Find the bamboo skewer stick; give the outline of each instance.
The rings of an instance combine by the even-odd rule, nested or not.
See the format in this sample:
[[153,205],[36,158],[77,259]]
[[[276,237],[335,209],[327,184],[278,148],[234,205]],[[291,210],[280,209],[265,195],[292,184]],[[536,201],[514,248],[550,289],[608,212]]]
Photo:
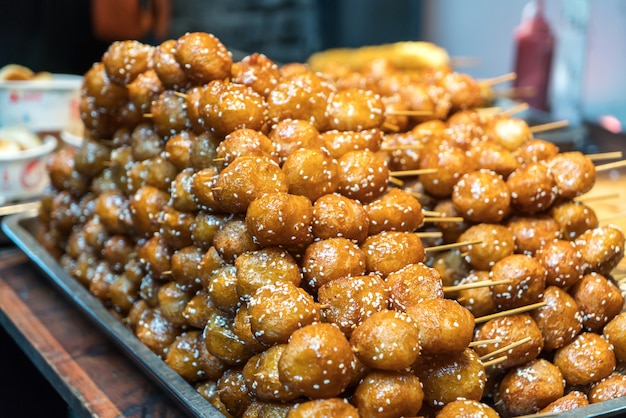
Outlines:
[[513,315],[519,313],[527,312],[546,305],[545,301],[540,302],[521,307],[503,311],[497,312],[493,314],[483,316],[475,319],[475,323],[477,324],[489,321],[489,320],[505,316]]
[[601,171],[605,171],[617,168],[625,167],[626,165],[626,160],[623,160],[615,162],[601,165],[595,167],[597,172]]
[[430,232],[426,231],[424,232],[416,232],[416,236],[417,235],[421,238],[441,238],[442,236],[442,232],[436,231],[434,231]]
[[508,356],[504,355],[506,356],[502,356],[486,361],[484,361],[482,362],[484,367],[487,367],[492,366],[496,364],[498,364],[507,360]]
[[529,106],[527,103],[521,103],[508,109],[502,111],[501,114],[510,115],[526,110]]
[[434,168],[427,168],[425,169],[408,170],[400,171],[394,171],[390,172],[390,175],[394,177],[412,176],[424,174],[433,174],[438,172],[438,169]]
[[442,217],[444,216],[444,214],[440,212],[426,210],[422,210],[423,215],[425,216]]
[[388,151],[386,152],[401,150],[414,150],[423,149],[423,145],[419,144],[412,144],[410,145],[402,145],[394,146],[382,147],[381,146],[380,151]]
[[473,347],[490,344],[500,343],[503,341],[499,338],[492,338],[494,339],[479,340],[470,342],[468,346],[471,348]]
[[587,158],[593,161],[601,160],[606,159],[617,159],[622,158],[623,154],[621,151],[616,151],[614,152],[609,152],[601,153],[589,154],[585,155]]
[[429,110],[418,110],[398,109],[390,109],[385,111],[385,114],[391,116],[430,116],[434,113],[433,112]]
[[491,86],[497,84],[503,83],[509,81],[515,80],[517,77],[516,73],[512,72],[513,73],[508,73],[500,76],[482,80],[478,81],[481,86]]
[[613,193],[609,194],[588,196],[585,195],[574,198],[574,200],[581,202],[590,202],[603,200],[620,198],[620,193]]
[[557,121],[529,127],[530,132],[533,133],[543,132],[549,130],[557,129],[562,128],[568,126],[569,122],[566,120],[562,120],[564,121]]
[[403,186],[404,184],[405,183],[401,180],[394,177],[390,177],[389,180],[390,183],[397,186]]
[[429,217],[424,219],[423,223],[424,222],[463,222],[465,218],[461,217]]
[[504,279],[502,280],[498,280],[494,281],[490,280],[477,281],[477,282],[461,284],[452,286],[443,286],[444,293],[449,292],[478,288],[485,287],[493,286],[503,284],[510,284],[511,280]]
[[437,246],[430,247],[424,248],[425,252],[440,251],[459,247],[468,245],[472,245],[481,243],[483,241],[477,240],[475,241],[470,241],[454,243],[449,244],[445,244]]
[[490,353],[484,355],[479,358],[480,362],[496,356],[526,343],[532,340],[533,339],[529,336],[517,341],[512,343],[506,346],[500,348]]

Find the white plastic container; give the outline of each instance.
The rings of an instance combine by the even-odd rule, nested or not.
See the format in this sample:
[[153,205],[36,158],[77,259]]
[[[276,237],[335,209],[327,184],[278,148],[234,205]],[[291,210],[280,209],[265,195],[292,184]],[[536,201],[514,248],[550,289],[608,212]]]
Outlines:
[[54,151],[57,146],[57,140],[53,135],[49,135],[44,138],[42,145],[37,147],[21,151],[16,154],[4,155],[0,154],[0,206],[11,202],[24,200],[39,197],[49,182],[49,178],[46,168],[46,161],[49,155]]
[[77,75],[53,74],[52,79],[21,81],[0,81],[0,127],[9,126],[23,126],[35,132],[58,132],[64,129],[74,121],[80,120],[79,110],[80,90],[83,77]]

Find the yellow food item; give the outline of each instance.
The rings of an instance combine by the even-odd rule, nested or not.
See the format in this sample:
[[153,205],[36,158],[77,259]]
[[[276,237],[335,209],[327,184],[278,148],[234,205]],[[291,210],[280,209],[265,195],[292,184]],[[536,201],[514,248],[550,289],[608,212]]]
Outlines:
[[450,66],[450,59],[446,50],[432,43],[423,41],[404,41],[395,43],[358,47],[360,48],[338,48],[330,49],[316,53],[310,56],[307,62],[315,71],[324,71],[331,67],[339,64],[346,66],[355,71],[361,70],[363,66],[376,59],[386,59],[397,68],[403,70],[420,70],[446,67]]

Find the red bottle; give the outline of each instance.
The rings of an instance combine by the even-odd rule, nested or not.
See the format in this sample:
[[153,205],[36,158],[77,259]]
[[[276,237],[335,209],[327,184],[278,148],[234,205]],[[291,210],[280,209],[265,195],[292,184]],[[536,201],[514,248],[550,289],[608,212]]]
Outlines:
[[534,5],[535,9],[533,14],[529,16],[523,16],[521,23],[515,30],[514,35],[516,47],[515,64],[516,79],[513,85],[517,88],[529,89],[530,95],[524,96],[528,105],[533,108],[545,111],[549,111],[548,92],[554,46],[554,36],[545,18],[542,0],[537,0]]

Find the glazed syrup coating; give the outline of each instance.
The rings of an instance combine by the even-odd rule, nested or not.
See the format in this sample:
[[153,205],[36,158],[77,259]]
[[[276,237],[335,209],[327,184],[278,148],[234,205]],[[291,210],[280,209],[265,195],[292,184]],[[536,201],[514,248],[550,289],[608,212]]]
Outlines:
[[506,147],[494,142],[493,141],[478,141],[469,148],[468,152],[473,161],[475,167],[481,169],[487,169],[495,172],[507,179],[511,174],[520,169],[520,163]]
[[584,276],[581,281],[574,285],[570,291],[570,293],[579,305],[582,316],[583,323],[586,329],[591,331],[600,333],[605,325],[621,312],[624,306],[624,297],[616,284],[605,277],[597,273],[591,273]]
[[287,248],[304,247],[313,241],[311,226],[313,211],[311,202],[307,197],[285,193],[267,193],[251,202],[247,209],[246,216],[246,224],[255,242],[262,247],[282,246]]
[[557,349],[572,342],[577,335],[583,330],[583,317],[581,314],[579,306],[575,299],[564,290],[555,286],[550,286],[545,289],[541,300],[547,304],[532,311],[531,315],[542,332],[544,340],[544,350],[549,351]]
[[510,309],[538,302],[546,286],[546,271],[540,263],[534,258],[526,255],[518,254],[514,254],[503,258],[494,264],[491,270],[490,276],[494,281],[506,280],[510,283],[493,285],[493,298],[498,308],[503,309]]
[[369,150],[361,150],[347,152],[338,159],[339,168],[338,172],[339,182],[338,192],[347,197],[358,201],[364,204],[371,202],[385,193],[388,185],[390,173],[386,164],[377,154]]
[[195,170],[188,168],[180,171],[172,181],[170,187],[170,203],[171,207],[179,211],[188,212],[195,212],[199,210],[199,206],[192,191],[192,187]]
[[171,259],[171,271],[172,277],[182,289],[197,291],[201,285],[198,267],[206,253],[203,249],[193,246],[187,246],[175,251]]
[[273,89],[277,84],[280,78],[280,73],[278,65],[264,54],[258,53],[252,53],[241,60],[232,64],[231,71],[231,80],[236,83],[247,85],[259,94],[266,97]]
[[515,243],[515,252],[520,254],[533,255],[545,245],[555,239],[561,239],[561,233],[560,228],[555,219],[546,214],[537,214],[533,216],[514,216],[508,219],[505,224],[513,234]]
[[562,152],[546,160],[545,163],[550,169],[555,180],[559,197],[566,199],[570,199],[581,195],[591,190],[596,181],[596,171],[594,163],[579,151],[572,151],[570,152]]
[[584,232],[589,229],[593,229],[599,227],[599,221],[593,209],[583,202],[568,200],[554,204],[549,212],[559,226],[563,239],[574,240]]
[[324,308],[322,312],[325,320],[336,325],[349,338],[354,329],[363,321],[374,313],[388,308],[388,294],[383,279],[376,275],[363,275],[365,276],[344,277],[333,280],[320,287],[318,291],[318,301]]
[[171,90],[166,90],[159,94],[151,104],[150,111],[156,130],[162,137],[167,138],[185,130],[189,129],[190,125],[187,114],[186,99],[176,94]]
[[515,150],[527,141],[532,138],[532,134],[527,124],[523,119],[515,118],[505,115],[500,115],[491,119],[486,128],[486,134],[490,140],[500,144],[511,151]]
[[159,309],[145,309],[142,313],[136,325],[135,332],[137,338],[161,358],[165,358],[169,348],[176,338],[180,333],[179,329],[165,317]]
[[626,375],[621,375],[617,374],[605,378],[593,385],[589,392],[589,400],[592,404],[626,396]]
[[618,362],[626,362],[626,313],[622,312],[616,316],[603,327],[603,336],[613,345],[616,358]]
[[361,246],[366,254],[366,271],[373,273],[379,274],[385,277],[392,273],[397,271],[410,264],[418,263],[424,261],[424,247],[420,238],[415,233],[392,231],[384,231],[379,234],[368,236]]
[[532,214],[544,211],[550,207],[556,199],[558,194],[558,187],[553,175],[549,168],[545,164],[537,162],[524,165],[511,173],[506,182],[511,192],[511,202],[513,209],[521,213],[528,214]]
[[405,371],[372,371],[366,375],[357,387],[353,397],[353,401],[357,408],[361,417],[371,417],[375,416],[388,418],[402,416],[416,416],[421,409],[424,401],[424,393],[420,379],[413,374]]
[[176,47],[176,40],[172,39],[169,39],[156,46],[154,54],[154,70],[163,86],[176,90],[181,90],[188,86],[190,83],[184,71],[174,56],[174,51]]
[[[481,287],[470,289],[465,289],[458,291],[456,299],[459,303],[471,312],[475,318],[494,313],[497,309],[492,293],[492,286],[481,286]],[[458,283],[462,285],[481,281],[490,280],[489,271],[479,270],[473,270]]]
[[203,331],[203,339],[208,352],[222,361],[231,366],[236,366],[244,364],[256,353],[255,348],[244,343],[234,332],[234,319],[231,315],[222,313],[212,313],[209,317]]
[[202,279],[204,287],[209,298],[214,306],[222,312],[229,314],[235,314],[241,303],[240,298],[237,292],[237,283],[236,268],[231,264],[227,264],[214,270],[210,276]]
[[541,413],[559,413],[573,410],[588,405],[589,403],[588,399],[586,394],[577,390],[573,390],[568,393],[560,398],[554,401],[538,412]]
[[282,383],[279,379],[278,365],[280,358],[285,350],[286,344],[277,344],[254,356],[247,361],[243,368],[243,376],[248,391],[258,400],[270,402],[287,402],[292,401],[298,398],[297,394]]
[[158,306],[164,317],[176,326],[181,327],[187,324],[182,312],[193,295],[175,282],[171,281],[160,286],[157,294]]
[[269,156],[278,163],[280,162],[278,158],[278,152],[274,143],[263,133],[252,129],[243,128],[234,131],[227,135],[219,144],[217,148],[216,159],[223,159],[222,167],[227,166],[236,158],[243,155],[262,155]]
[[428,355],[462,352],[472,340],[475,325],[472,313],[454,300],[441,298],[425,300],[415,305],[409,306],[406,310],[406,314],[410,316],[419,327],[419,340],[423,354]]
[[420,180],[425,190],[429,193],[437,197],[450,197],[461,177],[465,174],[473,170],[473,162],[466,152],[458,148],[447,145],[441,146],[432,146],[425,149],[422,155],[420,165],[420,169],[437,169],[437,173],[427,173],[420,175]]
[[124,85],[120,85],[113,82],[109,77],[103,63],[94,63],[90,69],[84,74],[83,81],[81,88],[81,93],[83,99],[88,98],[92,105],[94,111],[106,112],[110,112],[117,107],[121,107],[129,99],[129,92]]
[[179,64],[187,77],[193,82],[197,84],[206,84],[213,80],[220,80],[229,76],[232,64],[232,57],[230,51],[223,45],[221,41],[212,34],[199,32],[192,32],[184,35],[177,39],[173,53],[176,60]]
[[357,325],[350,337],[350,342],[356,355],[363,364],[373,369],[394,371],[400,371],[412,365],[420,354],[420,331],[418,323],[414,317],[398,311],[384,309],[373,314]]
[[336,192],[339,186],[338,167],[337,161],[324,149],[297,149],[289,154],[284,163],[282,169],[286,176],[289,187],[288,189],[290,194],[305,196],[313,203],[320,197],[327,194]]
[[369,218],[363,206],[355,200],[335,193],[322,196],[316,200],[313,206],[313,212],[312,231],[314,236],[318,239],[324,239],[338,237],[345,238],[357,243],[363,242],[368,237],[369,222]]
[[442,299],[444,296],[440,274],[437,270],[422,263],[413,263],[389,274],[385,279],[386,287],[389,293],[389,299],[390,307],[399,311],[405,311],[412,306],[418,304],[427,299]]
[[517,158],[520,164],[527,164],[547,160],[559,153],[559,149],[554,143],[544,140],[536,138],[530,138],[522,143],[521,145],[512,151],[513,155]]
[[576,337],[576,339],[569,344],[557,350],[554,356],[554,363],[560,370],[569,385],[582,385],[597,382],[608,376],[614,371],[616,364],[615,355],[611,344],[599,335],[589,332],[583,332]]
[[225,221],[215,233],[213,240],[213,244],[222,258],[228,262],[233,262],[238,256],[247,252],[258,250],[261,248],[254,240],[254,238],[247,225],[245,218],[242,216],[237,216]]
[[320,136],[320,132],[313,123],[305,119],[284,119],[275,123],[268,134],[269,139],[273,142],[279,157],[279,164],[283,164],[289,155],[293,152],[299,149],[318,149],[322,148],[324,144]]
[[218,312],[216,307],[206,292],[200,291],[191,298],[185,307],[182,314],[189,326],[201,330],[208,320],[211,315]]
[[208,167],[198,170],[191,169],[192,173],[191,177],[189,180],[190,196],[189,196],[199,209],[202,209],[208,211],[215,211],[217,206],[213,192],[214,187],[215,189],[219,173],[217,167]]
[[535,254],[535,258],[547,271],[546,286],[557,286],[563,288],[569,288],[583,278],[583,261],[582,254],[573,242],[559,239],[555,239],[544,244]]
[[491,366],[494,370],[504,370],[516,366],[524,364],[536,358],[542,351],[544,344],[542,333],[536,323],[529,314],[522,313],[491,319],[478,328],[473,339],[476,341],[488,340],[497,338],[499,342],[480,345],[475,348],[478,355],[483,356],[498,349],[519,341],[531,336],[531,340],[516,347],[510,349],[501,355],[506,355],[506,360]]
[[191,232],[191,226],[195,219],[193,214],[178,211],[168,206],[159,214],[158,221],[160,225],[159,231],[168,245],[174,250],[177,250],[192,245]]
[[452,201],[455,208],[464,218],[473,222],[497,223],[503,220],[510,212],[510,191],[502,177],[498,174],[489,170],[482,169],[464,174],[454,186],[452,193]]
[[243,369],[240,367],[234,367],[224,372],[224,373],[217,381],[217,387],[220,393],[220,398],[229,413],[235,416],[239,416],[243,414],[246,409],[252,402],[252,397],[248,392],[243,375]]
[[304,281],[309,288],[316,292],[318,288],[331,281],[343,277],[360,276],[365,274],[365,255],[361,249],[353,242],[345,238],[338,237],[336,238],[330,238],[313,242],[306,248],[301,262]]
[[451,402],[462,399],[478,400],[482,399],[485,389],[487,378],[485,369],[476,352],[470,348],[466,348],[460,352],[454,354],[434,355],[422,355],[414,365],[414,372],[422,383],[424,394],[424,402],[431,406],[439,408]]
[[577,248],[581,251],[583,260],[585,273],[593,272],[604,275],[609,275],[624,257],[626,243],[626,239],[623,232],[617,227],[611,224],[590,229],[581,234],[575,241]]
[[374,235],[384,231],[392,231],[411,232],[415,231],[422,226],[424,218],[420,202],[414,197],[408,193],[398,188],[390,188],[384,195],[364,206],[370,221],[368,231],[368,235]]
[[319,320],[320,313],[313,298],[307,292],[288,281],[278,281],[278,282],[263,286],[256,291],[250,298],[247,303],[250,319],[251,331],[256,339],[267,345],[287,343],[292,333],[296,330]]
[[134,40],[125,40],[123,41],[116,41],[112,43],[102,57],[102,62],[109,78],[114,82],[124,87],[131,82],[140,74],[154,67],[154,47]]
[[143,186],[130,198],[130,213],[133,223],[135,231],[141,235],[148,236],[153,234],[159,231],[160,226],[157,220],[159,215],[167,204],[169,200],[169,194],[152,186]]
[[462,247],[462,251],[466,254],[465,258],[473,268],[480,270],[489,270],[495,263],[503,258],[513,254],[515,247],[513,234],[508,228],[500,224],[486,223],[482,223],[471,226],[458,237],[457,242],[478,241],[480,243]]
[[328,118],[329,129],[334,129],[342,131],[359,131],[371,129],[380,128],[385,116],[385,107],[380,96],[372,91],[363,89],[351,88],[352,89],[340,90],[330,95],[326,110]]
[[351,151],[367,149],[373,151],[379,151],[383,138],[383,133],[378,129],[368,129],[370,130],[352,131],[330,130],[322,132],[320,136],[323,142],[323,146],[334,158],[338,158],[347,152]]
[[292,407],[287,415],[287,418],[319,418],[330,417],[330,416],[338,418],[359,418],[358,410],[345,399],[341,398],[329,398],[327,399],[320,399],[307,401],[298,403]]
[[491,406],[481,402],[473,400],[457,400],[447,404],[440,410],[439,410],[435,416],[437,418],[470,418],[474,417],[497,418],[500,416]]
[[293,333],[278,363],[279,380],[298,394],[314,399],[334,397],[342,393],[350,382],[354,361],[354,356],[349,342],[345,336],[338,327],[332,324],[318,322],[302,327]]
[[565,388],[565,382],[562,374],[558,367],[544,359],[537,359],[516,367],[508,371],[499,384],[496,396],[496,407],[506,416],[515,416],[535,413],[563,396]]
[[226,365],[218,359],[209,354],[203,346],[202,335],[201,331],[197,330],[182,332],[175,340],[169,348],[165,358],[165,363],[169,366],[185,379],[189,382],[196,382],[203,379],[209,378],[214,379],[219,378],[226,369]]
[[137,108],[139,112],[145,113],[150,112],[151,103],[164,91],[164,87],[158,75],[154,69],[150,69],[138,75],[132,82],[127,85],[128,93],[128,97],[131,103]]
[[100,173],[101,173],[110,160],[111,149],[105,145],[97,141],[87,138],[81,142],[74,156],[74,167],[77,172],[87,177],[94,177]]

